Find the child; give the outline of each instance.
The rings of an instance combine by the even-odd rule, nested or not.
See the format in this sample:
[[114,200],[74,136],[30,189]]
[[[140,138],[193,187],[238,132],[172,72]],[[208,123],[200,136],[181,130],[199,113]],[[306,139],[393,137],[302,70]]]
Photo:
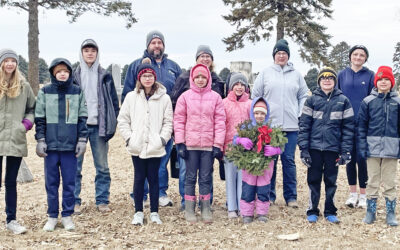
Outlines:
[[[274,167],[274,161],[271,161],[268,167],[264,171],[263,175],[259,176],[252,175],[246,170],[242,169],[242,191],[240,203],[240,212],[243,218],[243,223],[247,224],[253,222],[254,212],[254,205],[256,208],[257,220],[261,222],[267,222],[267,215],[269,211],[270,201],[270,191],[271,185],[270,185]],[[250,117],[253,126],[261,123],[266,126],[269,116],[269,107],[267,101],[262,97],[258,97],[253,100],[251,106]],[[247,150],[253,149],[253,142],[248,138],[235,137],[233,141],[236,144],[240,144]],[[274,147],[269,145],[265,145],[264,150],[264,156],[272,156],[282,154],[280,147]]]
[[134,199],[136,212],[132,221],[132,225],[143,225],[144,216],[143,210],[144,184],[146,177],[149,183],[150,199],[150,221],[157,224],[163,224],[158,215],[159,201],[159,168],[161,159],[166,153],[165,146],[171,137],[172,129],[172,122],[173,114],[171,101],[166,89],[162,84],[156,81],[157,79],[155,68],[151,64],[151,60],[146,57],[138,68],[137,80],[135,90],[128,93],[122,106],[118,119],[118,126],[122,136],[126,143],[128,152],[131,154],[134,166]]
[[5,211],[7,215],[6,222],[6,228],[15,234],[21,234],[27,232],[26,228],[18,223],[16,219],[17,201],[17,177],[22,158],[27,156],[27,147],[26,132],[32,128],[34,118],[35,96],[30,86],[22,75],[18,68],[18,55],[12,49],[2,49],[0,52],[0,188],[1,182],[3,157],[6,157],[5,176]]
[[47,212],[49,217],[47,222],[42,229],[48,231],[54,231],[56,225],[59,212],[59,206],[58,191],[60,183],[60,171],[62,176],[63,193],[61,218],[61,222],[66,230],[74,230],[75,226],[71,216],[74,211],[75,197],[74,199],[75,178],[77,167],[77,158],[83,155],[86,149],[87,135],[88,131],[86,126],[87,112],[84,95],[81,89],[76,85],[72,83],[72,68],[70,63],[67,59],[61,58],[57,58],[52,61],[49,70],[50,72],[51,84],[45,86],[39,90],[35,111],[35,115],[36,133],[35,138],[38,143],[36,148],[36,152],[39,157],[45,157],[44,161],[45,169],[45,183],[47,195],[48,208]]
[[[224,152],[226,151],[228,144],[232,143],[233,138],[236,133],[236,126],[245,120],[248,120],[251,107],[251,100],[249,100],[249,94],[245,92],[249,87],[246,76],[241,73],[233,73],[229,82],[229,89],[230,91],[227,97],[223,101],[226,117],[226,131]],[[228,218],[237,218],[240,206],[240,201],[242,185],[242,175],[235,164],[224,157],[224,161],[226,184],[226,192],[228,212]]]
[[198,176],[199,179],[199,196],[202,220],[206,223],[212,223],[212,216],[210,204],[210,195],[214,158],[221,158],[225,135],[225,113],[221,97],[215,92],[211,90],[211,75],[208,67],[202,64],[198,64],[190,70],[190,89],[183,93],[178,99],[175,110],[174,121],[175,142],[179,156],[185,159],[186,166],[185,193],[185,217],[188,222],[195,223],[197,220],[195,213],[196,198],[195,191],[195,187]]
[[325,67],[319,72],[317,80],[318,87],[306,101],[300,119],[300,129],[298,139],[298,144],[301,151],[301,158],[304,164],[308,167],[307,172],[307,181],[310,191],[309,206],[307,212],[307,220],[311,223],[316,223],[320,212],[318,208],[322,178],[324,179],[326,196],[325,205],[324,216],[330,223],[338,223],[340,222],[336,215],[337,209],[334,204],[334,197],[337,187],[336,182],[338,173],[338,169],[337,165],[347,164],[351,159],[350,154],[353,145],[354,115],[350,102],[339,89],[335,88],[337,81],[337,74],[331,67]]
[[368,183],[366,188],[367,198],[367,208],[366,215],[363,221],[368,224],[372,224],[376,218],[376,207],[379,190],[382,182],[384,187],[383,195],[386,201],[386,223],[391,226],[398,226],[395,214],[397,191],[396,193],[397,160],[400,155],[399,145],[400,99],[396,91],[392,90],[395,85],[394,76],[390,67],[386,66],[381,66],[375,75],[374,82],[375,87],[369,96],[362,101],[360,108],[358,120],[358,137],[361,156],[367,160]]

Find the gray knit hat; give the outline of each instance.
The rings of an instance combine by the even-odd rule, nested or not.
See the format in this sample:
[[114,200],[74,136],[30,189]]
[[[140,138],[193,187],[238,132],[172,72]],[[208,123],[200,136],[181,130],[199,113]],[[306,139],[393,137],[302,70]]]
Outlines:
[[246,89],[250,88],[249,87],[248,81],[246,76],[240,72],[234,72],[236,73],[232,73],[230,78],[229,85],[229,90],[232,90],[235,84],[239,82],[244,85],[245,85]]
[[199,56],[205,53],[205,54],[209,54],[214,62],[213,54],[209,46],[207,45],[199,45],[197,49],[196,56],[196,60],[197,60]]
[[160,31],[154,30],[152,31],[151,31],[147,34],[146,41],[146,47],[147,49],[149,45],[154,38],[159,38],[162,42],[165,48],[165,42],[163,34]]
[[93,47],[97,49],[98,52],[98,46],[96,42],[92,39],[87,39],[83,41],[81,45],[81,51],[84,48],[89,47]]
[[14,58],[17,62],[17,66],[19,62],[19,58],[16,52],[10,49],[1,49],[0,52],[0,64],[7,58]]

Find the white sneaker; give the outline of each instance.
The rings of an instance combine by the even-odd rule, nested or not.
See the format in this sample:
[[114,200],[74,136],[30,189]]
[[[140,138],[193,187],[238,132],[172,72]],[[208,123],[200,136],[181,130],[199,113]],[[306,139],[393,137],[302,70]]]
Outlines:
[[356,193],[350,193],[349,197],[345,203],[345,205],[351,208],[355,208],[357,204],[358,200],[358,194]]
[[131,223],[131,224],[136,225],[143,225],[144,216],[143,212],[136,212],[134,215],[134,217]]
[[173,203],[171,199],[167,196],[162,196],[160,197],[159,198],[159,205],[163,207],[169,206],[173,206]]
[[366,202],[366,195],[360,195],[359,198],[357,208],[360,208],[365,209],[367,205]]
[[65,230],[70,231],[75,230],[75,226],[71,216],[66,216],[68,217],[63,217],[61,218],[61,222],[64,227]]
[[150,215],[150,220],[152,223],[161,224],[162,224],[162,221],[161,221],[158,213],[156,212],[152,212]]
[[26,232],[28,230],[23,226],[22,226],[15,220],[11,220],[10,222],[6,224],[6,229],[7,229],[15,234],[22,234]]
[[44,231],[48,231],[49,232],[54,231],[56,226],[58,222],[58,219],[57,218],[53,218],[49,217],[46,223],[43,228]]

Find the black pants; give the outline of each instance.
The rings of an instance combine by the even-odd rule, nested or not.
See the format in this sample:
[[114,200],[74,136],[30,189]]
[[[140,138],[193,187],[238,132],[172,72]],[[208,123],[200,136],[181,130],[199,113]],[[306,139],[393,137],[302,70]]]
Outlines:
[[146,177],[149,183],[150,205],[150,212],[158,212],[159,202],[159,185],[158,174],[161,158],[154,158],[142,159],[136,156],[132,156],[134,167],[134,196],[135,208],[136,212],[143,211],[144,182],[145,182]]
[[325,187],[325,194],[326,192],[325,205],[324,216],[332,215],[336,215],[337,209],[334,204],[334,197],[337,187],[336,183],[338,172],[338,168],[336,165],[336,160],[338,157],[338,152],[327,151],[309,150],[312,161],[311,167],[307,170],[307,181],[310,191],[310,202],[309,207],[307,211],[307,215],[311,215],[314,214],[318,216],[320,211],[318,208],[320,197],[321,184],[323,176]]
[[200,198],[209,200],[211,197],[212,179],[213,167],[214,159],[211,151],[193,150],[188,150],[187,152],[188,156],[185,160],[186,165],[186,169],[185,192],[185,196],[195,196],[195,190],[197,179],[198,177],[199,186],[199,190]]
[[[16,181],[18,173],[22,159],[22,157],[18,157],[6,156],[6,163],[5,186],[5,202],[6,206],[5,211],[7,216],[6,220],[8,224],[12,220],[16,220],[17,197]],[[2,165],[3,156],[0,156],[0,186],[1,188]]]
[[359,154],[355,138],[353,141],[353,149],[351,153],[351,160],[346,166],[346,170],[348,182],[349,185],[356,185],[357,183],[357,173],[358,175],[359,187],[362,188],[366,188],[367,180],[368,180],[367,167],[366,159],[362,159]]

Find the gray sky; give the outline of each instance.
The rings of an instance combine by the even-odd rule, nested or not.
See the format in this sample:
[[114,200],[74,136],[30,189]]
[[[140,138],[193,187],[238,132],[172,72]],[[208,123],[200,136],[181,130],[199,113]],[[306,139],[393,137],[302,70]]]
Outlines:
[[[111,63],[123,65],[131,63],[134,59],[141,57],[145,48],[145,37],[148,32],[155,29],[160,30],[165,36],[166,48],[165,52],[182,67],[186,69],[194,64],[197,46],[201,44],[208,44],[213,51],[217,72],[224,67],[229,67],[230,61],[251,61],[253,65],[253,72],[258,72],[272,63],[272,49],[275,43],[275,38],[267,42],[261,41],[255,45],[247,43],[245,48],[229,53],[225,50],[225,46],[221,39],[231,34],[235,30],[221,16],[230,12],[229,8],[223,5],[222,0],[142,0],[133,2],[133,8],[135,15],[139,20],[131,29],[127,30],[123,19],[116,16],[110,17],[104,17],[92,14],[85,14],[79,18],[77,23],[70,24],[64,12],[40,9],[39,13],[40,47],[40,56],[48,62],[57,57],[66,57],[73,63],[78,61],[79,46],[84,39],[91,38],[96,40],[100,48],[100,62],[105,68]],[[387,65],[392,66],[392,58],[395,44],[400,41],[400,0],[366,0],[362,1],[348,0],[333,0],[333,19],[324,19],[320,22],[328,27],[328,33],[332,35],[331,43],[334,45],[345,40],[349,45],[362,44],[369,48],[370,57],[366,66],[375,71],[381,65]],[[0,41],[0,48],[12,48],[27,59],[28,55],[27,41],[28,25],[28,16],[26,12],[15,9],[1,8],[0,13],[0,29],[2,33]],[[291,54],[290,60],[298,70],[304,74],[312,67],[300,59],[297,46],[288,38]]]

